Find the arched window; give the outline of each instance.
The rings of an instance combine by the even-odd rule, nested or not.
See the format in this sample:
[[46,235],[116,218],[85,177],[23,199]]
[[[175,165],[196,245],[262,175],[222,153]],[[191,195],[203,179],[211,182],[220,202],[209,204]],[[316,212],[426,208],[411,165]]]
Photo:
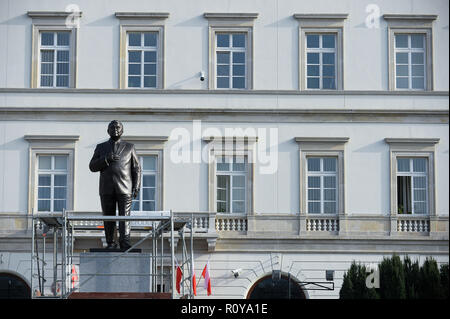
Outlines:
[[280,279],[274,280],[271,275],[269,275],[257,281],[250,290],[247,296],[247,299],[307,299],[302,289],[299,284],[292,279],[285,275],[282,275]]
[[27,299],[31,298],[31,293],[30,288],[26,282],[18,276],[8,273],[0,273],[0,299]]

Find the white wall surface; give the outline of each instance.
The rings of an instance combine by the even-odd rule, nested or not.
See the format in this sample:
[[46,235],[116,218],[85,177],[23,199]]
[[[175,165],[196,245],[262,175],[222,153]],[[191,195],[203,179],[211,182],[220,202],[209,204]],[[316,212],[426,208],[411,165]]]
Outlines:
[[[165,87],[169,89],[206,89],[207,83],[198,80],[198,71],[208,71],[208,22],[203,16],[204,12],[260,13],[254,24],[254,89],[279,89],[298,90],[298,23],[293,17],[293,13],[348,13],[344,31],[344,89],[349,90],[388,90],[387,23],[381,18],[379,28],[367,28],[365,22],[367,15],[366,9],[369,4],[377,4],[381,14],[437,14],[438,18],[433,24],[434,66],[435,90],[448,90],[449,46],[449,4],[447,0],[418,1],[414,0],[366,0],[345,0],[337,1],[329,0],[307,1],[285,0],[281,1],[271,0],[260,1],[220,0],[182,1],[178,0],[150,1],[128,0],[97,1],[79,0],[75,2],[83,13],[79,34],[78,57],[78,88],[119,88],[119,20],[114,16],[114,12],[168,12],[171,16],[165,21],[166,29]],[[1,0],[0,7],[0,87],[17,88],[30,88],[31,52],[31,27],[32,19],[27,16],[27,11],[64,11],[73,0],[53,0],[43,1],[21,0]]]

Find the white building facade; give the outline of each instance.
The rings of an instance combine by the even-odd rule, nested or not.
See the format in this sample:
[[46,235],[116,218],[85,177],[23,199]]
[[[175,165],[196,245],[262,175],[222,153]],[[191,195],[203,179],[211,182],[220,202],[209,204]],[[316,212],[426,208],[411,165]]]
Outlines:
[[[171,210],[176,214],[193,213],[197,229],[194,237],[196,277],[200,278],[203,267],[209,260],[213,292],[209,297],[201,284],[196,298],[249,298],[264,278],[271,278],[274,270],[299,282],[325,282],[325,270],[334,270],[334,290],[303,290],[305,298],[338,298],[343,276],[353,260],[372,265],[395,253],[422,261],[430,255],[440,263],[448,263],[449,163],[448,109],[449,24],[448,1],[328,1],[178,1],[65,1],[0,1],[0,273],[17,277],[30,287],[31,232],[29,218],[32,212],[49,211],[101,212],[97,176],[87,168],[96,144],[107,140],[107,124],[115,118],[124,124],[124,139],[134,143],[144,171],[140,197],[133,202],[133,212]],[[76,253],[102,246],[103,231],[78,232],[75,237]],[[237,278],[231,271],[239,269]],[[175,250],[181,255],[181,244]]]

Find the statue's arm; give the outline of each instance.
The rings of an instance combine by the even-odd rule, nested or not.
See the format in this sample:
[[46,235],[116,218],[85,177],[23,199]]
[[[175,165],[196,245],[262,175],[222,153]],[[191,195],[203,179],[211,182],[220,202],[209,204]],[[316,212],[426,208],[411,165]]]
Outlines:
[[96,150],[95,148],[94,154],[90,162],[89,167],[92,172],[96,172],[100,171],[104,169],[109,165],[105,156],[102,155],[100,151],[100,148],[97,144]]
[[132,147],[131,160],[132,161],[131,166],[132,180],[133,190],[139,191],[141,182],[141,168],[140,166],[138,157],[135,150],[134,146]]

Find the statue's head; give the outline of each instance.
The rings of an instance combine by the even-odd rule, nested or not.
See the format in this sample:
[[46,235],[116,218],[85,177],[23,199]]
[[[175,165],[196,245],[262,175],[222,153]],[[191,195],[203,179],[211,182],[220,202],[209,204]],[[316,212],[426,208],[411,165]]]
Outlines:
[[123,127],[122,123],[116,120],[114,120],[109,123],[107,131],[110,136],[112,140],[116,141],[120,138],[123,133]]

